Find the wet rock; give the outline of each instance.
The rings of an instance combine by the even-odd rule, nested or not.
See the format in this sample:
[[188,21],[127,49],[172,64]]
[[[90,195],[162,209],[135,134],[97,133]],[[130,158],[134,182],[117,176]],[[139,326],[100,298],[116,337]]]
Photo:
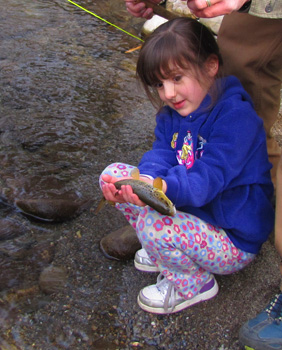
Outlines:
[[0,242],[0,291],[7,290],[13,287],[17,287],[21,286],[28,276],[29,281],[30,280],[38,281],[40,271],[51,263],[54,257],[55,245],[52,241],[37,242],[32,239],[25,239],[25,241],[20,241],[17,239]]
[[186,16],[191,17],[192,15],[192,14],[188,7],[186,2],[179,0],[167,0],[166,3],[166,9],[180,16]]
[[55,243],[51,241],[43,241],[36,244],[32,247],[32,250],[29,255],[26,262],[34,271],[38,269],[43,270],[41,269],[49,265],[53,261],[55,252]]
[[114,342],[112,342],[112,343],[104,339],[103,340],[101,336],[99,339],[95,340],[92,344],[95,348],[97,350],[116,350],[117,348],[117,344]]
[[27,239],[23,241],[19,241],[15,240],[9,240],[0,242],[0,254],[2,254],[13,259],[14,260],[24,260],[28,255],[30,251],[30,250],[35,243],[36,242],[32,239]]
[[137,237],[135,230],[129,225],[121,228],[103,237],[100,243],[100,248],[103,253],[107,258],[117,260],[128,260],[133,258],[137,250],[141,249],[141,245]]
[[40,288],[44,293],[49,294],[56,293],[61,291],[65,288],[67,281],[67,274],[66,270],[62,267],[56,267],[52,265],[50,265],[41,272],[39,279],[39,284]]
[[[9,327],[10,325],[10,324],[14,323],[17,317],[17,310],[15,306],[14,305],[10,305],[10,303],[5,301],[1,298],[0,303],[0,323],[2,326],[2,330]],[[13,349],[12,346],[11,349]]]
[[21,264],[18,264],[10,258],[9,258],[2,253],[0,251],[0,267],[1,265],[0,274],[0,291],[1,291],[14,287],[19,286],[22,282],[24,280],[25,266]]
[[30,199],[16,200],[15,203],[17,209],[23,214],[29,217],[39,220],[51,222],[62,222],[73,218],[79,215],[85,210],[91,206],[93,200],[85,200],[75,201],[68,199],[59,199],[55,198],[51,199],[41,198],[43,199]]
[[5,240],[13,239],[14,238],[22,235],[26,233],[27,232],[27,228],[21,223],[16,221],[9,218],[3,218],[5,219],[0,219],[0,241]]
[[33,298],[39,293],[39,289],[38,286],[34,285],[33,286],[21,289],[13,290],[6,294],[4,300],[8,302],[10,303],[8,304],[13,304],[17,302],[20,303],[18,302],[24,303],[26,298]]

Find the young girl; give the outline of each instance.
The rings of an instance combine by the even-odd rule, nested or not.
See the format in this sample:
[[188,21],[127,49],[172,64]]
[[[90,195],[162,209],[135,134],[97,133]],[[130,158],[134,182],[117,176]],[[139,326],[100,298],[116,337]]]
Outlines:
[[101,176],[100,182],[105,199],[114,202],[135,229],[143,248],[135,254],[135,266],[142,271],[160,271],[157,283],[142,289],[138,297],[138,305],[146,311],[162,314],[180,311],[194,304],[214,297],[219,290],[214,274],[230,274],[243,268],[253,260],[273,228],[274,215],[271,200],[273,193],[263,123],[256,114],[249,96],[235,77],[221,78],[220,74],[222,62],[216,41],[208,29],[198,22],[189,18],[179,18],[162,24],[145,42],[141,50],[137,65],[137,74],[152,102],[156,103],[157,99],[165,105],[159,111],[156,118],[155,141],[151,150],[144,154],[138,166],[142,180],[151,184],[156,176],[163,179],[163,190],[178,210],[175,216],[164,216],[143,203],[127,184],[117,191],[113,182],[129,177],[133,166],[119,163],[112,164],[105,169]]

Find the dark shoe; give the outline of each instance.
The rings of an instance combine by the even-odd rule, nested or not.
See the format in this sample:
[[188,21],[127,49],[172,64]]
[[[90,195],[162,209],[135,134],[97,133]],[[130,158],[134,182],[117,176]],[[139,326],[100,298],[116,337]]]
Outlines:
[[126,260],[133,259],[137,250],[141,249],[141,245],[137,237],[136,232],[130,224],[126,226],[121,228],[109,234],[103,238],[100,242],[100,248],[102,252],[106,257],[110,259],[121,260]]
[[246,350],[281,350],[282,348],[282,293],[277,294],[267,307],[259,314],[255,318],[250,320],[244,324],[240,330],[239,337],[239,341],[241,346]]

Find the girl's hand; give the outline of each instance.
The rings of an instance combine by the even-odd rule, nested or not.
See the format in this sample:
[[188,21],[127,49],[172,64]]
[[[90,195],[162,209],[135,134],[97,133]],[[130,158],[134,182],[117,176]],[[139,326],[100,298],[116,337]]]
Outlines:
[[129,185],[122,185],[120,191],[122,195],[125,202],[135,204],[133,205],[142,206],[146,206],[146,204],[140,200],[138,196],[134,193],[133,192],[132,187]]
[[[133,193],[132,187],[129,185],[123,185],[120,190],[117,190],[114,184],[116,182],[122,180],[128,179],[132,179],[132,177],[126,177],[118,178],[108,175],[104,175],[103,174],[102,179],[105,183],[102,187],[102,191],[104,196],[106,200],[117,203],[124,203],[126,202],[134,204],[138,206],[145,206],[146,204],[140,200],[138,196],[137,195]],[[152,183],[152,180],[145,178],[144,179],[147,182],[151,181]],[[141,177],[140,180],[143,180]]]
[[[147,8],[144,2],[137,3],[133,0],[125,0],[127,11],[132,15],[136,17],[140,17],[148,19],[151,19],[153,16],[153,9],[151,8]],[[153,2],[158,3],[161,1],[159,0],[152,0]]]

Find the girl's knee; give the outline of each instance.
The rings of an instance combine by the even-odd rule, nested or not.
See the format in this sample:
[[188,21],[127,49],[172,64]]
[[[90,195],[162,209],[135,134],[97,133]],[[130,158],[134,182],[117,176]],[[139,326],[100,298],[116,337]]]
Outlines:
[[131,172],[135,167],[135,166],[123,163],[116,162],[109,165],[105,168],[101,174],[101,175],[108,174],[112,176],[119,177],[121,177],[130,176]]
[[121,177],[130,176],[130,174],[133,168],[135,168],[136,167],[128,164],[122,163],[116,162],[118,163],[113,163],[107,166],[102,172],[99,178],[99,182],[100,186],[101,187],[104,182],[103,183],[102,176],[105,175],[109,175],[115,177]]
[[122,164],[120,163],[113,163],[109,165],[102,171],[101,175],[108,174],[112,174],[114,171],[114,169],[118,169],[119,164]]
[[140,211],[136,227],[137,234],[141,242],[142,241],[153,240],[157,238],[162,232],[161,226],[162,226],[161,214],[160,214],[156,211],[148,206],[144,206],[146,207],[142,207],[141,211]]

